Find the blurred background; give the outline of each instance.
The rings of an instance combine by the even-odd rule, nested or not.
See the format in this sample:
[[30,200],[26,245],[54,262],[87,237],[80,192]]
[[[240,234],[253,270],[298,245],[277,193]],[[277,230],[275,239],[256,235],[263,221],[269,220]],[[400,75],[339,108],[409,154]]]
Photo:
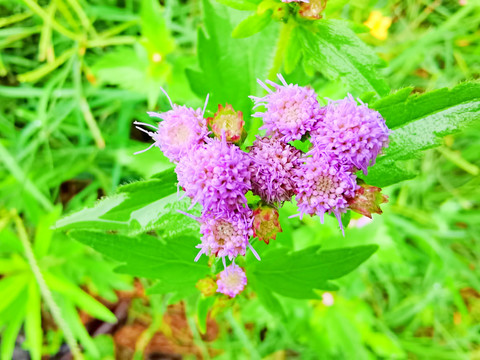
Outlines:
[[[417,178],[384,189],[390,200],[373,222],[358,218],[352,219],[346,238],[338,237],[336,220],[328,219],[323,227],[314,219],[281,222],[285,231],[276,241],[292,241],[296,250],[319,242],[328,248],[374,243],[381,247],[362,267],[338,281],[341,291],[323,294],[321,301],[282,300],[289,322],[271,315],[252,294],[217,306],[203,333],[195,323],[195,309],[187,309],[183,303],[169,305],[166,297],[144,295],[149,282],[113,272],[116,264],[50,228],[61,215],[83,208],[114,192],[118,185],[146,178],[171,166],[156,148],[137,156],[131,155],[152,143],[148,136],[131,127],[134,120],[146,121],[146,110],[168,110],[168,102],[159,90],[163,85],[175,103],[200,106],[204,99],[194,94],[185,69],[197,67],[197,28],[203,26],[203,6],[200,0],[2,0],[0,9],[0,359],[69,359],[73,355],[67,338],[80,345],[87,359],[178,359],[182,358],[259,359],[480,359],[480,127],[447,138],[441,147],[426,152],[423,158],[410,161],[408,166],[420,172]],[[328,0],[325,17],[346,19],[366,27],[358,34],[387,64],[381,70],[392,90],[411,85],[420,93],[480,77],[480,4],[470,0],[413,0],[355,1]],[[342,98],[348,90],[340,82],[328,81],[319,74],[307,77],[293,73],[289,79],[313,85],[321,97]],[[63,324],[55,323],[35,280],[40,270],[63,319]],[[247,13],[231,10],[237,24]],[[287,207],[282,216],[293,211]]]

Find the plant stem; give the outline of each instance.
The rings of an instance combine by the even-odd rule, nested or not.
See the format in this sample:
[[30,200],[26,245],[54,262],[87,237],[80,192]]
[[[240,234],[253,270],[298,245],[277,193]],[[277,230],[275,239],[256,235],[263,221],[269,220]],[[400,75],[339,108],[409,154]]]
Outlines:
[[63,319],[61,313],[60,309],[55,302],[51,293],[44,279],[35,257],[25,228],[22,220],[14,210],[14,218],[16,225],[19,238],[24,248],[26,258],[30,266],[39,287],[41,293],[54,319],[63,332],[67,343],[69,346],[74,359],[83,360],[83,356],[80,350],[71,330]]
[[272,67],[269,72],[268,77],[270,80],[274,80],[281,67],[283,63],[284,55],[289,38],[292,30],[293,30],[294,26],[292,22],[288,21],[287,23],[283,23],[282,26],[277,44],[277,49],[274,58],[273,62]]

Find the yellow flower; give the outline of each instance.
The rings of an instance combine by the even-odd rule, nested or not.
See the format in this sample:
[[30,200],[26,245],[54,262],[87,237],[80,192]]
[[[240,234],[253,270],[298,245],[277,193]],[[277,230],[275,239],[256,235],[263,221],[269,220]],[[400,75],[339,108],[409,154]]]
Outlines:
[[392,21],[390,17],[383,16],[381,12],[377,10],[375,10],[370,13],[368,20],[364,23],[370,30],[371,35],[381,40],[385,40],[388,36],[388,29],[391,25]]

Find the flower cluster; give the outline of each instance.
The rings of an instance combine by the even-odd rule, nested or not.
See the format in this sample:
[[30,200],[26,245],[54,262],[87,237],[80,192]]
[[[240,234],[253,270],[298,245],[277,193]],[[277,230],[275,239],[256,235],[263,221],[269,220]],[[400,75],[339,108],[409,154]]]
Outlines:
[[[348,209],[370,216],[372,212],[381,213],[379,204],[386,201],[380,190],[357,181],[356,172],[362,170],[366,175],[368,166],[373,165],[376,158],[388,144],[389,131],[381,115],[350,95],[343,100],[331,101],[325,106],[321,106],[313,89],[288,83],[278,74],[281,85],[268,81],[259,83],[268,93],[263,97],[251,96],[255,103],[254,108],[263,107],[264,111],[252,115],[263,119],[264,136],[258,136],[251,146],[244,151],[240,147],[245,135],[243,114],[229,105],[218,105],[218,113],[205,120],[205,109],[193,109],[171,103],[172,110],[162,113],[149,113],[149,116],[163,120],[156,127],[145,123],[135,124],[152,127],[155,131],[140,129],[151,136],[155,142],[149,147],[156,146],[176,165],[178,185],[192,201],[192,207],[198,203],[202,209],[200,218],[184,213],[200,222],[201,241],[195,262],[203,255],[221,258],[225,269],[218,274],[216,282],[217,291],[233,298],[243,290],[247,282],[244,270],[233,262],[239,256],[245,256],[248,247],[260,259],[250,243],[250,238],[255,237],[267,244],[281,231],[278,209],[287,201],[296,199],[299,217],[317,215],[322,223],[326,213],[336,217],[343,232],[341,217]],[[292,141],[307,141],[312,145],[305,153],[293,146]],[[247,199],[248,191],[259,197],[261,201],[251,209]],[[227,266],[226,259],[232,263]]]

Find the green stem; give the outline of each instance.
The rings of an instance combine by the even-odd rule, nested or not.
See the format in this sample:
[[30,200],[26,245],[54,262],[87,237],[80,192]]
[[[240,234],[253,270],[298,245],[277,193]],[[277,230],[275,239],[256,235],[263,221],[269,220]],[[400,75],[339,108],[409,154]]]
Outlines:
[[35,257],[25,228],[22,220],[15,211],[14,216],[19,238],[24,248],[26,258],[30,266],[38,285],[43,298],[57,324],[63,331],[66,341],[70,348],[74,359],[83,360],[83,356],[73,335],[73,334],[67,324],[62,317],[60,309],[55,302],[51,293],[44,279]]
[[283,23],[277,44],[277,49],[274,58],[273,62],[272,67],[269,72],[268,77],[271,80],[275,80],[276,75],[280,70],[283,63],[284,57],[285,52],[289,38],[294,27],[294,23],[291,21],[286,22],[288,23]]

